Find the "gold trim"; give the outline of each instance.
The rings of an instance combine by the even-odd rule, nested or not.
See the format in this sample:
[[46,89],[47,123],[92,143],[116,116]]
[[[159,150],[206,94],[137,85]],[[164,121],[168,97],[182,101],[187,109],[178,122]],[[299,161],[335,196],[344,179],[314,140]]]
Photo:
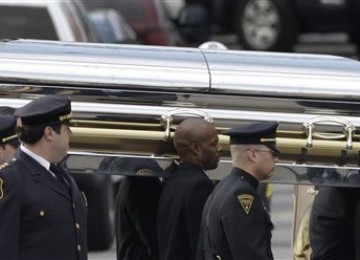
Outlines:
[[261,138],[260,141],[263,142],[276,142],[276,138]]
[[72,117],[72,113],[70,113],[66,115],[59,116],[59,121],[61,122],[66,120],[70,120]]
[[4,143],[8,142],[9,141],[18,137],[15,133],[14,135],[13,135],[6,137],[5,137],[0,140]]

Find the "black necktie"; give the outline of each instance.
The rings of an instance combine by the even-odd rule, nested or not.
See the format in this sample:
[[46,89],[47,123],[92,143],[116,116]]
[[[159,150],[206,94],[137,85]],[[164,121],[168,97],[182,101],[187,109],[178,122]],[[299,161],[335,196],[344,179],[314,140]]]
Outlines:
[[69,183],[68,176],[66,176],[66,174],[61,168],[54,164],[51,164],[50,167],[50,171],[55,174],[56,177],[64,187],[68,190],[69,190]]

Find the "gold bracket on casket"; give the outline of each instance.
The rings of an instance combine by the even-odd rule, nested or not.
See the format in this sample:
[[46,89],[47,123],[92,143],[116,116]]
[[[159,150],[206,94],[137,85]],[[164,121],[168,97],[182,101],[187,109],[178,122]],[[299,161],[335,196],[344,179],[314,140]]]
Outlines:
[[[307,138],[305,147],[301,147],[301,154],[300,163],[306,163],[308,150],[313,148],[314,144],[314,138],[325,140],[341,140],[346,139],[346,145],[340,149],[340,155],[339,153],[340,158],[338,164],[340,166],[345,165],[347,161],[347,155],[348,151],[353,149],[353,135],[356,128],[355,127],[352,122],[349,121],[342,118],[336,117],[316,117],[304,123],[303,125]],[[326,132],[317,132],[315,128],[316,124],[338,126],[338,125],[342,126],[342,133]]]
[[170,140],[171,136],[171,125],[173,124],[173,120],[175,115],[182,116],[186,115],[187,116],[193,116],[202,117],[207,121],[213,124],[213,120],[211,116],[203,111],[196,109],[175,109],[169,111],[161,116],[161,123],[165,128],[164,142]]

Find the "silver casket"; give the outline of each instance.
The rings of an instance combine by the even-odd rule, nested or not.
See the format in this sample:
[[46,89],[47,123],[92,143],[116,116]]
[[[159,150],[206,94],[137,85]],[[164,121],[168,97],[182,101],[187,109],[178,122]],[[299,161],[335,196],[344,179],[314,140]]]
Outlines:
[[[257,121],[278,120],[277,144],[281,153],[274,175],[268,182],[295,185],[294,231],[297,227],[297,219],[311,200],[302,198],[307,194],[301,187],[324,185],[356,187],[360,184],[356,180],[359,173],[360,128],[360,63],[350,59],[328,55],[293,54],[226,50],[207,50],[195,48],[166,47],[131,45],[112,45],[19,40],[0,43],[0,101],[3,106],[19,107],[34,99],[48,94],[71,95],[74,118],[73,135],[67,165],[74,173],[123,174],[104,164],[111,164],[111,158],[124,157],[137,157],[155,159],[164,167],[177,157],[171,140],[175,128],[185,117],[202,117],[213,122],[218,130],[224,152],[219,169],[209,172],[211,179],[218,180],[228,173],[231,166],[229,152],[228,138],[221,134],[222,130],[241,124]],[[341,177],[334,181],[328,181],[330,171]]]

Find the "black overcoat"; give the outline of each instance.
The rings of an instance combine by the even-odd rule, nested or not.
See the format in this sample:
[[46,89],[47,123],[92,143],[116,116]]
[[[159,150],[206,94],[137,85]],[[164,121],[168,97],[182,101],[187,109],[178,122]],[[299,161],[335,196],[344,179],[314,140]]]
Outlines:
[[157,227],[158,240],[161,260],[191,260],[196,258],[196,251],[199,235],[202,211],[204,205],[207,198],[214,188],[214,184],[200,167],[187,162],[182,162],[168,180],[167,180],[160,198],[159,205]]
[[71,192],[36,161],[21,150],[16,159],[0,171],[0,256],[0,260],[76,260],[82,260],[87,259],[86,221],[87,213],[86,200],[84,196],[79,190],[73,178],[66,172]]

